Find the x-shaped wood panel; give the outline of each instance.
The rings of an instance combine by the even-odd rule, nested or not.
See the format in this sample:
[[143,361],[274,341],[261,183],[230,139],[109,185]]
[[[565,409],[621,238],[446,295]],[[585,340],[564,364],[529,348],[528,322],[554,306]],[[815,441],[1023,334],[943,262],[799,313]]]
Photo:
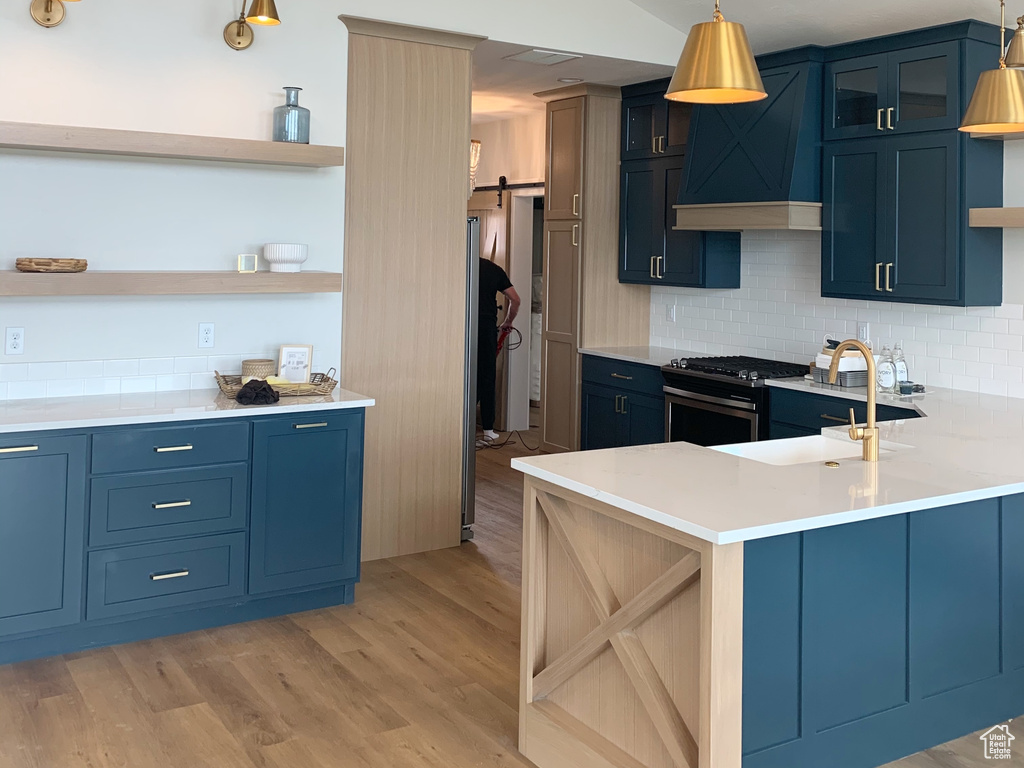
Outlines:
[[698,745],[690,729],[684,721],[664,682],[635,631],[636,627],[682,592],[700,579],[701,558],[699,552],[691,552],[624,605],[620,602],[601,567],[590,552],[580,548],[574,515],[566,502],[549,494],[537,491],[538,504],[548,521],[551,534],[560,543],[579,578],[585,593],[601,623],[556,660],[533,678],[533,697],[535,701],[543,699],[597,657],[610,645],[618,658],[671,757],[677,765],[698,768]]

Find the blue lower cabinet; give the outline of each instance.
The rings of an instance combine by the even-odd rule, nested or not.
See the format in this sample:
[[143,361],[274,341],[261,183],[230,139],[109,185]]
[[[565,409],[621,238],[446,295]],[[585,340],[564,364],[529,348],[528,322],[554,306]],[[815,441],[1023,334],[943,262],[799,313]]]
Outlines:
[[363,415],[361,411],[336,414],[320,413],[258,422],[254,427],[252,500],[250,530],[249,593],[254,594],[356,579],[359,574],[360,536],[360,515],[363,456]]
[[653,365],[617,360],[591,355],[583,355],[582,363],[581,414],[581,451],[651,444],[665,442],[663,380],[660,369]]
[[91,620],[200,603],[243,595],[245,591],[245,533],[230,534],[97,551],[89,554],[88,578],[87,619]]
[[0,583],[0,635],[35,631],[77,623],[80,618],[82,594],[82,563],[84,547],[86,436],[39,437],[29,434],[22,436],[0,436]]
[[[853,408],[858,424],[866,421],[866,403],[836,396],[772,387],[769,399],[770,439],[776,439],[820,434],[823,428],[849,424],[849,410]],[[876,414],[878,422],[903,420],[920,417],[916,410],[885,405],[877,405]]]
[[744,546],[743,768],[873,768],[1024,713],[1024,626],[1024,572],[1015,553],[1024,548],[1024,497],[1018,495],[939,508],[747,542]]
[[259,409],[240,417],[196,423],[0,435],[0,651],[1,664],[353,602],[359,573],[364,409],[316,411],[273,417]]

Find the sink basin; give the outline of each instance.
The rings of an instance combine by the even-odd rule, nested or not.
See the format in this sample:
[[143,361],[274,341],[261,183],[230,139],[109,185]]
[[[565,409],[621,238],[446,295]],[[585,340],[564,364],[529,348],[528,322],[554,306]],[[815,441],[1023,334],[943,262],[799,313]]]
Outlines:
[[[714,450],[771,465],[782,466],[843,460],[861,460],[863,448],[861,442],[838,437],[817,435],[811,436],[713,447]],[[908,447],[895,443],[883,442],[880,446],[880,455]]]

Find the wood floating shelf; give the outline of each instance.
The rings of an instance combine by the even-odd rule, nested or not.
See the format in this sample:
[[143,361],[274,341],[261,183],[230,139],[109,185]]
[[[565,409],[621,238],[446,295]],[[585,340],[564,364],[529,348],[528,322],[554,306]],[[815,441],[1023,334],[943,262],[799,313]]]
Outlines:
[[1024,228],[1024,207],[1009,207],[1007,208],[970,208],[969,213],[969,226],[977,228]]
[[822,231],[822,203],[785,201],[781,202],[702,204],[675,206],[676,218],[675,230],[719,231],[765,230],[787,230]]
[[274,273],[270,272],[245,273],[212,271],[90,271],[78,273],[28,273],[8,271],[0,273],[0,297],[189,295],[339,293],[342,289],[342,274],[327,272]]
[[0,148],[7,149],[65,152],[111,155],[320,168],[344,166],[344,148],[340,147],[162,133],[10,122],[0,121]]

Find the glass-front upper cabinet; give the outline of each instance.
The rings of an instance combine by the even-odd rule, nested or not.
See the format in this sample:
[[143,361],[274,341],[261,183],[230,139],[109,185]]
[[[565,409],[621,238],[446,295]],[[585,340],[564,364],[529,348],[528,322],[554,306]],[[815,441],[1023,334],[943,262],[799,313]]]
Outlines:
[[829,110],[824,133],[826,139],[852,138],[948,129],[958,126],[961,117],[959,103],[959,51],[957,42],[949,42],[833,62],[826,67],[826,78]]

